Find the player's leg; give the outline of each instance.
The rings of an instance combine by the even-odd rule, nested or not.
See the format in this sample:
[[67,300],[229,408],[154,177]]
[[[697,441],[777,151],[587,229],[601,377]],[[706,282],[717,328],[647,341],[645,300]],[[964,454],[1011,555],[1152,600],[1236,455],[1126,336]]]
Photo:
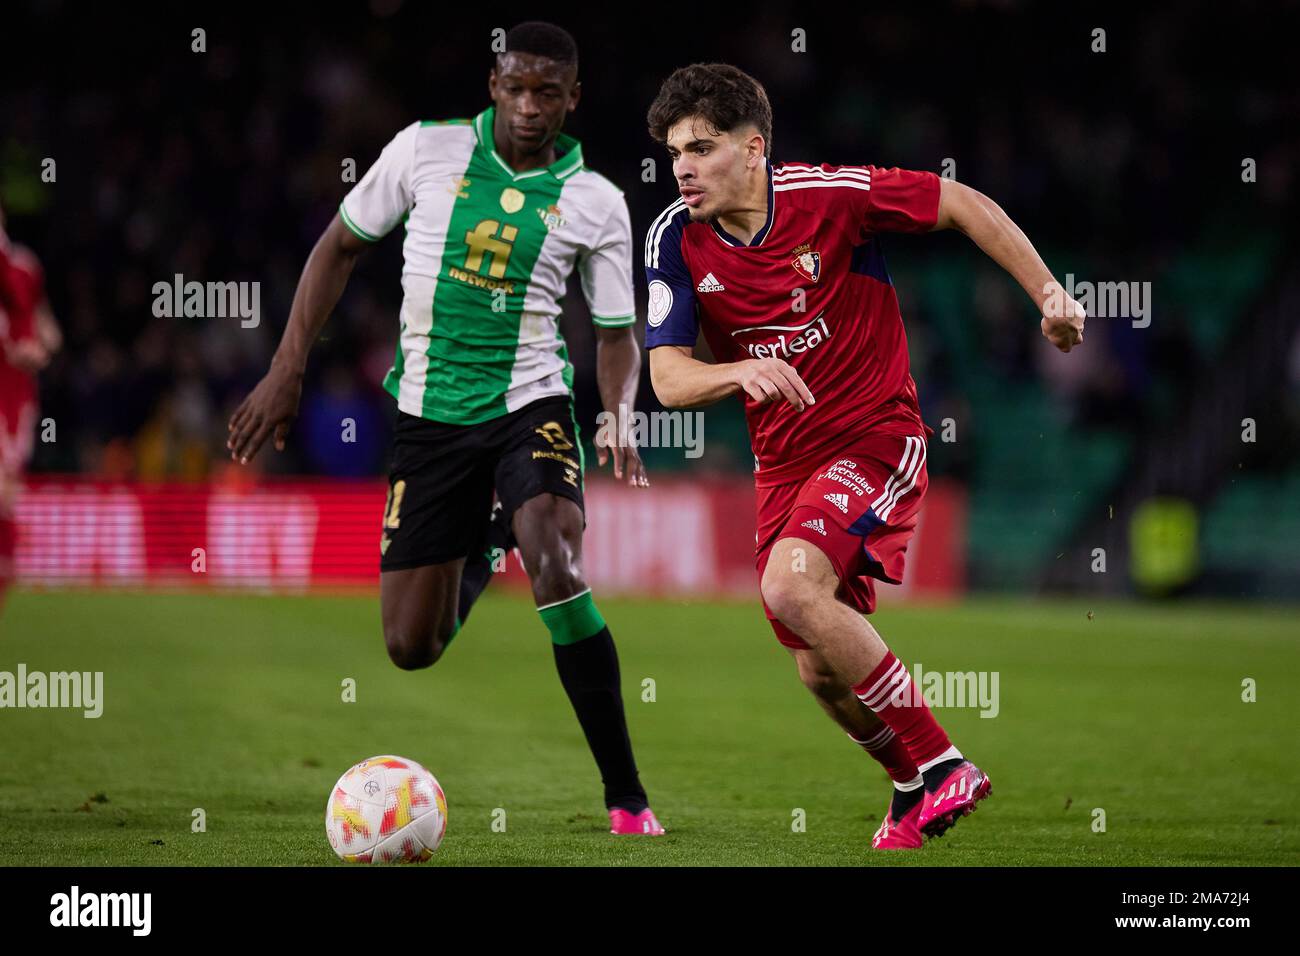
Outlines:
[[762,576],[761,589],[763,601],[780,622],[802,637],[839,674],[852,685],[876,668],[889,652],[873,626],[855,610],[836,598],[842,578],[831,559],[821,548],[801,537],[781,537],[774,545]]
[[[796,663],[800,679],[825,711],[850,737],[879,762],[902,792],[911,793],[919,787],[920,774],[904,743],[856,697],[849,682],[801,636],[783,623],[765,606],[769,621],[778,640],[792,655]],[[763,486],[758,489],[757,540],[763,543],[756,550],[758,574],[763,578],[771,558],[774,541],[785,527],[807,488],[807,483],[797,481],[783,484]],[[791,571],[802,572],[804,559],[802,552],[793,552]],[[844,503],[847,516],[847,495],[831,491],[833,500]],[[901,807],[909,798],[896,800]],[[812,492],[813,500],[824,500]]]
[[639,780],[622,700],[619,664],[614,640],[592,597],[581,567],[583,512],[572,500],[544,493],[527,501],[515,512],[513,523],[525,567],[528,571],[537,608],[551,636],[556,668],[601,774],[606,805],[616,830],[630,824],[635,832],[655,832],[661,829],[649,810],[646,793]]
[[829,717],[839,725],[850,739],[882,764],[892,779],[907,792],[921,785],[920,773],[906,748],[887,724],[882,721],[857,697],[848,681],[840,675],[819,652],[810,648],[803,649],[790,647],[789,651],[796,663],[800,679]]
[[464,627],[473,606],[486,588],[494,574],[504,569],[508,554],[518,546],[499,502],[494,505],[484,523],[482,537],[470,551],[461,570],[458,600],[457,627]]
[[[775,542],[761,584],[764,601],[780,622],[802,637],[852,687],[853,693],[885,723],[907,748],[922,775],[927,796],[919,825],[923,831],[937,836],[955,821],[952,813],[965,814],[988,793],[987,778],[954,747],[902,665],[884,643],[877,631],[859,612],[836,598],[845,575],[820,546],[802,537],[784,537]],[[949,804],[944,802],[944,790],[953,789]],[[801,508],[795,510],[795,518],[803,517]]]
[[428,667],[440,658],[459,629],[458,607],[462,572],[466,559],[481,538],[484,519],[490,512],[492,500],[492,462],[483,449],[492,445],[498,425],[450,426],[399,413],[394,431],[394,443],[381,541],[381,616],[385,642],[390,658],[397,666],[408,670]]
[[917,523],[920,505],[928,485],[924,437],[882,437],[865,442],[849,456],[835,459],[804,485],[778,534],[763,572],[762,589],[769,612],[823,655],[832,668],[852,684],[854,692],[902,740],[923,775],[926,793],[918,826],[931,836],[940,834],[990,792],[988,778],[953,746],[904,668],[861,613],[871,613],[876,605],[872,577],[896,584],[902,580],[905,553]]
[[458,597],[463,557],[442,563],[381,572],[381,615],[385,642],[390,658],[399,668],[410,670],[428,667],[438,660],[458,630],[457,617]]
[[854,695],[848,683],[816,650],[788,648],[796,664],[800,680],[831,719],[836,723],[856,742],[862,743],[887,727]]
[[[776,542],[762,577],[763,600],[781,622],[806,640],[851,687],[856,695],[904,742],[926,782],[926,792],[934,792],[962,761],[962,754],[951,742],[904,668],[865,617],[836,598],[842,576],[826,553],[804,537],[785,537]],[[791,571],[792,566],[802,567],[803,571]]]
[[[849,737],[884,767],[894,784],[889,808],[871,843],[875,849],[915,849],[923,845],[918,823],[924,795],[922,777],[904,742],[856,697],[850,683],[800,635],[779,620],[765,604],[765,611],[777,639],[794,657],[799,677],[821,706]],[[802,497],[825,501],[817,495],[830,494],[833,501],[842,504],[847,515],[847,496],[838,490],[827,492],[812,489],[818,479],[811,482],[796,481],[756,487],[756,560],[760,581],[765,575],[775,540],[780,537]],[[793,552],[791,570],[803,571],[806,565],[801,552]]]
[[496,466],[496,488],[518,544],[538,611],[551,636],[556,668],[601,774],[612,832],[657,834],[664,832],[648,805],[634,759],[621,693],[618,657],[612,635],[595,604],[582,568],[582,538],[584,525],[581,453],[568,399],[542,401],[528,407],[511,447]]
[[[846,733],[857,744],[884,767],[894,785],[889,807],[872,840],[872,847],[879,850],[916,849],[923,845],[919,824],[925,794],[923,777],[903,740],[858,698],[851,683],[830,662],[824,655],[810,646],[807,641],[779,620],[770,620],[778,639],[794,657],[800,679],[825,711]],[[795,552],[793,556],[797,566],[807,560],[805,555]],[[833,595],[830,600],[840,603]]]

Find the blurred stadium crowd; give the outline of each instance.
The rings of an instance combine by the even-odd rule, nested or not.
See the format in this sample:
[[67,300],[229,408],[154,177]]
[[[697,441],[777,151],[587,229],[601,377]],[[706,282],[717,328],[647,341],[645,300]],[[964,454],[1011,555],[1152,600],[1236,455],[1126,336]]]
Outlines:
[[[844,11],[817,19],[776,7],[756,9],[741,31],[716,12],[682,35],[679,24],[649,20],[634,42],[614,20],[570,19],[533,7],[456,18],[398,0],[381,0],[318,18],[305,7],[278,11],[273,21],[221,8],[124,21],[110,11],[79,10],[75,34],[55,21],[61,4],[21,4],[0,100],[0,193],[14,234],[41,255],[67,347],[41,379],[42,414],[58,421],[58,442],[37,445],[34,469],[152,478],[202,478],[222,466],[226,416],[263,372],[285,321],[302,262],[348,187],[339,174],[347,157],[363,172],[390,136],[413,119],[472,115],[486,106],[491,30],[548,14],[576,34],[582,54],[583,101],[567,130],[583,140],[588,162],[626,190],[638,243],[651,219],[675,196],[669,164],[644,131],[644,111],[664,74],[699,58],[733,61],[765,81],[775,109],[774,158],[945,169],[994,198],[1023,226],[1060,278],[1153,283],[1150,326],[1115,318],[1089,321],[1087,347],[1064,357],[1042,343],[1028,299],[961,237],[899,237],[885,246],[902,305],[927,422],[956,421],[959,440],[934,449],[930,467],[980,484],[981,457],[999,454],[980,421],[1072,429],[1084,443],[1052,446],[1058,461],[1025,480],[1051,480],[1052,469],[1105,460],[1098,485],[1111,481],[1138,437],[1185,407],[1276,281],[1294,244],[1300,89],[1284,80],[1284,52],[1258,49],[1259,37],[1179,9],[1107,17],[1003,3],[944,3],[930,14]],[[392,402],[378,387],[396,340],[401,241],[391,237],[362,260],[312,362],[295,439],[283,455],[263,455],[267,471],[345,475],[381,474]],[[261,322],[247,330],[235,319],[155,319],[152,287],[178,274],[189,280],[261,282]],[[580,422],[591,423],[597,411],[593,345],[580,296],[571,294],[564,324],[578,372]],[[745,470],[749,457],[739,407],[707,412],[705,465]],[[1288,380],[1278,397],[1294,432],[1300,405],[1300,346],[1292,339]],[[682,457],[662,450],[646,455],[655,468],[682,466]],[[339,421],[357,421],[357,443],[339,443]],[[40,181],[45,157],[57,162],[56,183]],[[193,27],[206,30],[206,52],[191,51]],[[795,29],[806,30],[806,52],[791,51]],[[1255,160],[1255,181],[1242,181],[1245,158]],[[659,407],[643,379],[641,407]]]

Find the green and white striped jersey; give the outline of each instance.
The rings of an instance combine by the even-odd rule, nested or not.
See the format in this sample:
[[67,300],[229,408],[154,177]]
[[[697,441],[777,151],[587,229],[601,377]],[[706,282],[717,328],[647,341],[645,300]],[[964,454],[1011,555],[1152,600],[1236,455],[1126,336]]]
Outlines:
[[399,132],[339,206],[342,220],[360,238],[374,242],[405,222],[401,328],[395,361],[383,384],[404,412],[443,423],[472,424],[494,419],[547,395],[571,395],[573,372],[558,322],[568,277],[577,266],[594,323],[609,328],[634,323],[631,222],[622,192],[608,180],[584,166],[580,142],[562,133],[556,140],[557,160],[550,166],[517,174],[494,150],[492,107],[470,120],[415,123]]

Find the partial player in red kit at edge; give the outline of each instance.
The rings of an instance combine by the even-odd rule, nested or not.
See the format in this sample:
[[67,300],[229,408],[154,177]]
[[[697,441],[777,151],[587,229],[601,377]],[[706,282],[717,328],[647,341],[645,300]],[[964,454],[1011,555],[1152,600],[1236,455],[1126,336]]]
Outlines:
[[35,376],[60,346],[61,336],[49,308],[45,292],[43,272],[37,259],[27,248],[10,243],[5,231],[3,215],[0,211],[0,610],[13,577],[17,535],[14,507],[24,468],[30,455],[36,423],[37,393]]
[[[648,114],[649,133],[668,150],[681,196],[654,221],[644,241],[649,303],[646,338],[654,390],[664,406],[684,408],[710,404],[733,394],[743,397],[753,447],[758,504],[756,550],[764,606],[778,639],[794,656],[801,679],[832,718],[885,768],[896,785],[890,807],[871,844],[878,849],[913,849],[945,831],[990,793],[990,779],[952,744],[910,677],[863,614],[875,610],[874,579],[900,584],[907,547],[928,482],[925,463],[928,430],[921,419],[898,301],[876,237],[883,233],[959,229],[1020,283],[1041,310],[1041,332],[1063,352],[1083,342],[1084,310],[1062,290],[1025,236],[995,203],[973,189],[927,172],[873,167],[770,163],[772,107],[759,82],[726,64],[699,64],[677,70],[666,80]],[[700,362],[691,354],[702,330],[716,363]]]

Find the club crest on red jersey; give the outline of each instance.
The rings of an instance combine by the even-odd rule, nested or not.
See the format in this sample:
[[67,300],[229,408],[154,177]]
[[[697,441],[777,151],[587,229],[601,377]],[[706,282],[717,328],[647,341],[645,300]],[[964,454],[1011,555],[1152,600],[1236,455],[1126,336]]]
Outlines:
[[794,258],[791,263],[796,272],[808,281],[815,283],[819,280],[821,263],[820,252],[812,251],[810,243],[805,243],[796,247],[793,251]]

